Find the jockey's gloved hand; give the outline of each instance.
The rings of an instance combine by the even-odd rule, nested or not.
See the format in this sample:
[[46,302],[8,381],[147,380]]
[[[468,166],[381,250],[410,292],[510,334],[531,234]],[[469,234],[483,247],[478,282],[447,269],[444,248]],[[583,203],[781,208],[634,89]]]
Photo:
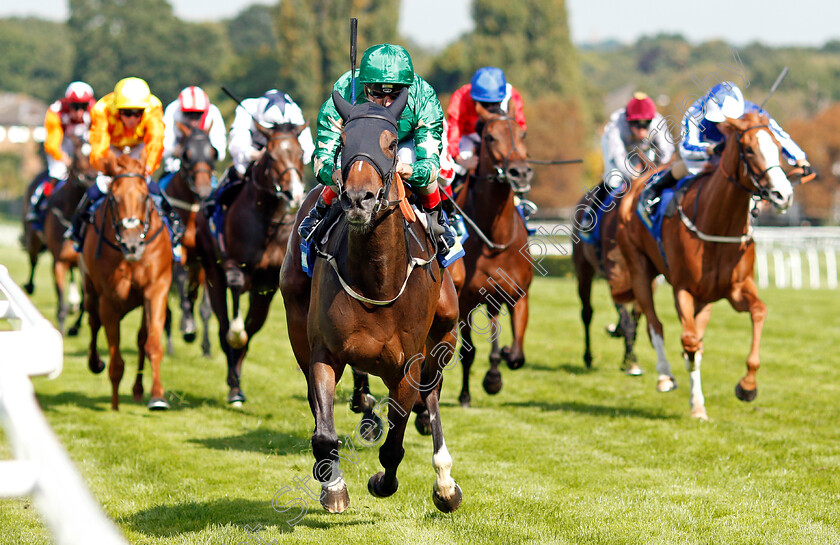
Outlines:
[[711,154],[714,155],[722,155],[723,151],[724,151],[726,142],[724,141],[723,141],[716,144],[711,148],[712,150]]

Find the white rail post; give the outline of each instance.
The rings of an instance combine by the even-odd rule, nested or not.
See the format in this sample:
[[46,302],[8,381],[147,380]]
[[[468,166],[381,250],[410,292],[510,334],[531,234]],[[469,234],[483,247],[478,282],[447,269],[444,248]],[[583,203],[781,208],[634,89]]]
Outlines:
[[757,271],[758,277],[758,283],[760,288],[766,288],[770,286],[769,277],[769,271],[767,253],[763,246],[759,246],[756,250]]
[[811,289],[819,289],[821,282],[820,276],[819,255],[816,248],[810,246],[807,250],[807,256],[809,267],[809,277]]
[[838,285],[837,266],[835,249],[829,248],[825,250],[826,263],[827,285],[829,289],[837,289]]
[[787,277],[783,252],[779,249],[774,249],[773,254],[774,266],[775,284],[777,288],[783,288],[787,287]]
[[0,264],[0,290],[6,299],[0,301],[0,318],[17,326],[14,330],[0,331],[0,414],[16,460],[0,462],[0,497],[14,497],[31,494],[40,514],[59,545],[128,545],[116,527],[105,515],[85,485],[69,457],[52,431],[37,402],[29,376],[44,375],[54,378],[60,374],[63,366],[63,340],[60,333],[41,315],[17,284],[12,280],[6,267]]
[[798,249],[791,249],[789,252],[790,269],[791,277],[791,285],[793,289],[800,290],[802,289],[802,262],[800,252]]

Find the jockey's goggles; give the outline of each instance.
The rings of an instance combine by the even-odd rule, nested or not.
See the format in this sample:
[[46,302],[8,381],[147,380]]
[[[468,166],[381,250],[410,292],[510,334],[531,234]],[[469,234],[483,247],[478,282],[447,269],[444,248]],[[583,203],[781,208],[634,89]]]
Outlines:
[[122,117],[142,117],[144,110],[142,109],[122,109],[118,111]]
[[369,84],[365,85],[365,93],[372,98],[379,99],[388,97],[395,98],[398,96],[403,87],[404,86],[388,83],[382,84]]
[[75,103],[75,102],[69,104],[69,108],[73,110],[83,110],[87,109],[88,105],[88,103]]
[[634,128],[641,129],[648,129],[652,121],[653,120],[632,120],[634,121],[629,121],[629,125]]
[[182,112],[185,119],[191,121],[196,121],[200,120],[204,113],[200,111],[185,111]]

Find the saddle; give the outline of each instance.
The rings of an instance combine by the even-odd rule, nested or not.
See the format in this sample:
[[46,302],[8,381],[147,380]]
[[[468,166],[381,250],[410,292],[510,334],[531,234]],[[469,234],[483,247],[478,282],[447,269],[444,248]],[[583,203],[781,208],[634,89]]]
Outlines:
[[[678,181],[674,187],[664,189],[659,196],[659,200],[649,215],[645,210],[644,204],[647,198],[651,196],[652,188],[646,187],[640,194],[636,210],[637,214],[647,229],[656,241],[661,255],[665,258],[664,249],[662,243],[662,226],[665,218],[673,216],[676,212],[678,204],[688,190],[699,177],[692,174],[689,174]],[[661,172],[655,176],[662,176]]]

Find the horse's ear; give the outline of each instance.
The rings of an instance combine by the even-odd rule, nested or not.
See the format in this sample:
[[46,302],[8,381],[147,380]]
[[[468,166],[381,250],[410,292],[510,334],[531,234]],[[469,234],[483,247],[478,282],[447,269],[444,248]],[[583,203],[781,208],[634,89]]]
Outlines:
[[148,155],[147,150],[144,146],[140,153],[139,162],[145,167],[147,160]]
[[211,119],[208,125],[205,130],[208,134],[213,125],[213,120]]
[[742,131],[746,129],[749,125],[748,121],[744,119],[726,118],[724,121],[718,124],[718,128],[726,135],[730,135],[735,131]]
[[479,102],[475,101],[476,112],[481,120],[485,120],[489,118],[492,114]]
[[399,120],[402,113],[407,103],[408,97],[408,87],[403,87],[400,93],[395,101],[389,106],[386,108],[394,114],[395,119]]
[[189,137],[192,131],[188,126],[184,124],[179,121],[175,121],[176,125],[179,130],[185,137]]
[[307,122],[302,125],[298,126],[297,130],[296,131],[296,136],[300,136],[300,135],[303,131],[309,127],[309,122]]
[[349,101],[345,100],[336,89],[332,94],[332,98],[337,111],[341,117],[343,121],[346,121],[349,116],[351,110],[353,106]]
[[116,155],[110,150],[108,150],[105,155],[102,161],[103,173],[108,176],[112,176],[116,175],[117,161]]
[[272,130],[263,126],[255,120],[253,124],[257,129],[266,139],[270,139],[272,135]]

